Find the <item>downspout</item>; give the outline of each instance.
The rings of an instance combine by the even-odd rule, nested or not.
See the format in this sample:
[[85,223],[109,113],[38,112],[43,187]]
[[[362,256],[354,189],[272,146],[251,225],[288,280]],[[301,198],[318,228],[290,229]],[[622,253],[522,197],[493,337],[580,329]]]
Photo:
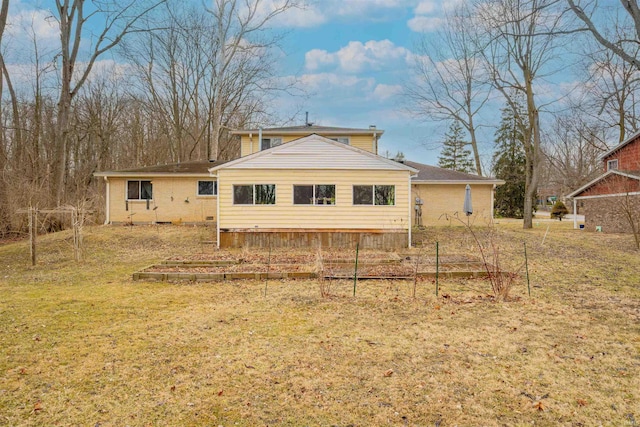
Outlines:
[[261,150],[262,138],[262,127],[259,128],[258,142],[258,146],[256,152]]
[[576,229],[578,228],[577,219],[577,202],[576,198],[573,198],[573,217],[574,229]]
[[493,184],[493,186],[491,194],[491,222],[493,225],[495,218],[495,209],[494,204],[495,192],[497,185],[495,184]]
[[210,174],[216,177],[217,187],[217,194],[216,199],[217,197],[216,210],[216,232],[217,248],[220,249],[220,219],[221,221],[220,215],[221,185],[219,175],[215,174],[216,175]]
[[412,248],[412,227],[411,222],[412,208],[412,204],[411,181],[411,173],[409,173],[408,176],[408,248]]
[[105,220],[104,225],[108,225],[110,222],[110,184],[108,178],[109,177],[104,176],[103,178],[106,184],[106,198],[105,196],[106,205]]
[[253,152],[253,134],[251,131],[249,134],[250,149],[249,154],[252,154]]

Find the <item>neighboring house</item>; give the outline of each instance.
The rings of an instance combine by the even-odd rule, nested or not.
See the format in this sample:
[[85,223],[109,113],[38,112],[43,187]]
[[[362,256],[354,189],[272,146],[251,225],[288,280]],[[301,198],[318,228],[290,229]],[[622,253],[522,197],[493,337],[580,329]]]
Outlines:
[[[640,131],[636,133],[615,147],[600,156],[603,163],[604,174],[566,196],[573,199],[574,212],[578,212],[578,207],[585,216],[585,229],[592,231],[615,232],[631,232],[630,215],[632,219],[640,218]],[[574,227],[577,228],[577,222],[574,218]]]
[[383,132],[374,126],[367,129],[340,128],[307,125],[293,127],[232,131],[241,138],[241,157],[225,163],[198,162],[98,173],[107,183],[107,223],[205,223],[216,223],[219,245],[223,247],[259,246],[353,246],[387,248],[407,247],[410,243],[412,225],[450,224],[442,217],[462,211],[466,184],[471,185],[475,219],[492,220],[494,187],[503,181],[456,172],[412,162],[398,162],[377,155],[378,141]]

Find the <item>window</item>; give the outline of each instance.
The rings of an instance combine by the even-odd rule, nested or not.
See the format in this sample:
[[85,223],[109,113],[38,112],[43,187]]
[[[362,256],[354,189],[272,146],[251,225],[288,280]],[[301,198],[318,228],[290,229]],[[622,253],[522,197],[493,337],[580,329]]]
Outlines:
[[127,200],[152,200],[152,181],[133,180],[135,181],[127,181]]
[[613,170],[618,169],[618,160],[616,159],[612,160],[607,161],[607,170]]
[[395,186],[391,185],[353,185],[353,205],[395,205]]
[[280,137],[271,137],[267,138],[262,138],[261,143],[261,150],[265,150],[282,144],[282,138]]
[[295,205],[335,205],[335,185],[293,185],[293,199]]
[[275,204],[276,202],[275,188],[275,184],[262,184],[258,185],[255,185],[255,200],[254,204]]
[[330,137],[328,138],[337,142],[342,143],[346,145],[349,145],[350,142],[349,137]]
[[217,195],[217,182],[215,181],[198,181],[198,186],[197,195],[200,196],[212,196]]
[[256,184],[252,185],[233,185],[233,203],[236,205],[253,205],[274,204],[276,203],[275,184]]

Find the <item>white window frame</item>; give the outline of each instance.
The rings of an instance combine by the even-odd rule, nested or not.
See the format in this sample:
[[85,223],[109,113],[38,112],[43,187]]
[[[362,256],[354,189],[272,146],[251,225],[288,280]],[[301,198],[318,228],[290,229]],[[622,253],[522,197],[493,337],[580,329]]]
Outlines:
[[[292,187],[292,204],[295,206],[336,206],[337,202],[337,184],[294,184]],[[322,204],[318,203],[318,200],[316,196],[316,186],[334,186],[334,197],[333,203],[326,204]],[[295,187],[297,186],[312,187],[313,191],[312,192],[312,197],[313,203],[306,203],[302,204],[298,203],[295,203]]]
[[350,142],[350,137],[348,136],[331,136],[327,138],[337,142],[342,143],[346,145],[351,145]]
[[[396,185],[390,184],[377,184],[379,185],[371,184],[352,184],[352,205],[355,206],[396,206]],[[384,186],[393,187],[393,204],[376,204],[376,187],[381,187]],[[372,186],[372,203],[368,204],[369,203],[356,204],[354,198],[355,186],[360,187],[367,187]]]
[[[196,195],[199,197],[216,197],[218,193],[218,189],[217,182],[216,180],[198,180],[196,183]],[[200,191],[200,183],[203,182],[212,182],[213,184],[213,194],[201,194]]]
[[618,168],[618,159],[607,160],[607,170],[617,170]]
[[[235,206],[276,206],[277,202],[277,186],[274,182],[273,184],[232,184],[232,204]],[[256,187],[263,185],[273,185],[274,189],[274,203],[256,203]],[[235,188],[238,187],[245,187],[243,186],[252,187],[252,203],[236,203],[235,196]]]
[[[282,145],[283,141],[283,137],[281,136],[264,136],[263,135],[262,140],[259,141],[260,147],[260,151],[261,151],[281,145]],[[269,140],[269,147],[267,148],[263,148],[263,141],[266,141],[264,140]],[[273,141],[275,140],[279,140],[279,142],[275,143]]]

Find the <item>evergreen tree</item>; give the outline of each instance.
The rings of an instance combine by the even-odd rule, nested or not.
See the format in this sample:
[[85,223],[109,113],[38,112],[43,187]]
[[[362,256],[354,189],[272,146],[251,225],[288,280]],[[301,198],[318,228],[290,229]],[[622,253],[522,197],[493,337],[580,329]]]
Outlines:
[[511,106],[507,106],[501,110],[502,114],[500,125],[495,135],[495,152],[493,156],[493,173],[495,177],[504,180],[505,184],[497,187],[495,195],[495,206],[496,214],[503,217],[523,218],[524,214],[525,184],[525,168],[524,135],[522,131],[527,126],[523,126],[522,120],[527,120],[526,112],[520,99],[516,112]]
[[470,144],[463,139],[463,128],[459,121],[455,120],[451,125],[443,143],[443,147],[438,160],[438,166],[442,168],[454,170],[467,173],[475,173],[475,169],[470,150],[465,148]]

